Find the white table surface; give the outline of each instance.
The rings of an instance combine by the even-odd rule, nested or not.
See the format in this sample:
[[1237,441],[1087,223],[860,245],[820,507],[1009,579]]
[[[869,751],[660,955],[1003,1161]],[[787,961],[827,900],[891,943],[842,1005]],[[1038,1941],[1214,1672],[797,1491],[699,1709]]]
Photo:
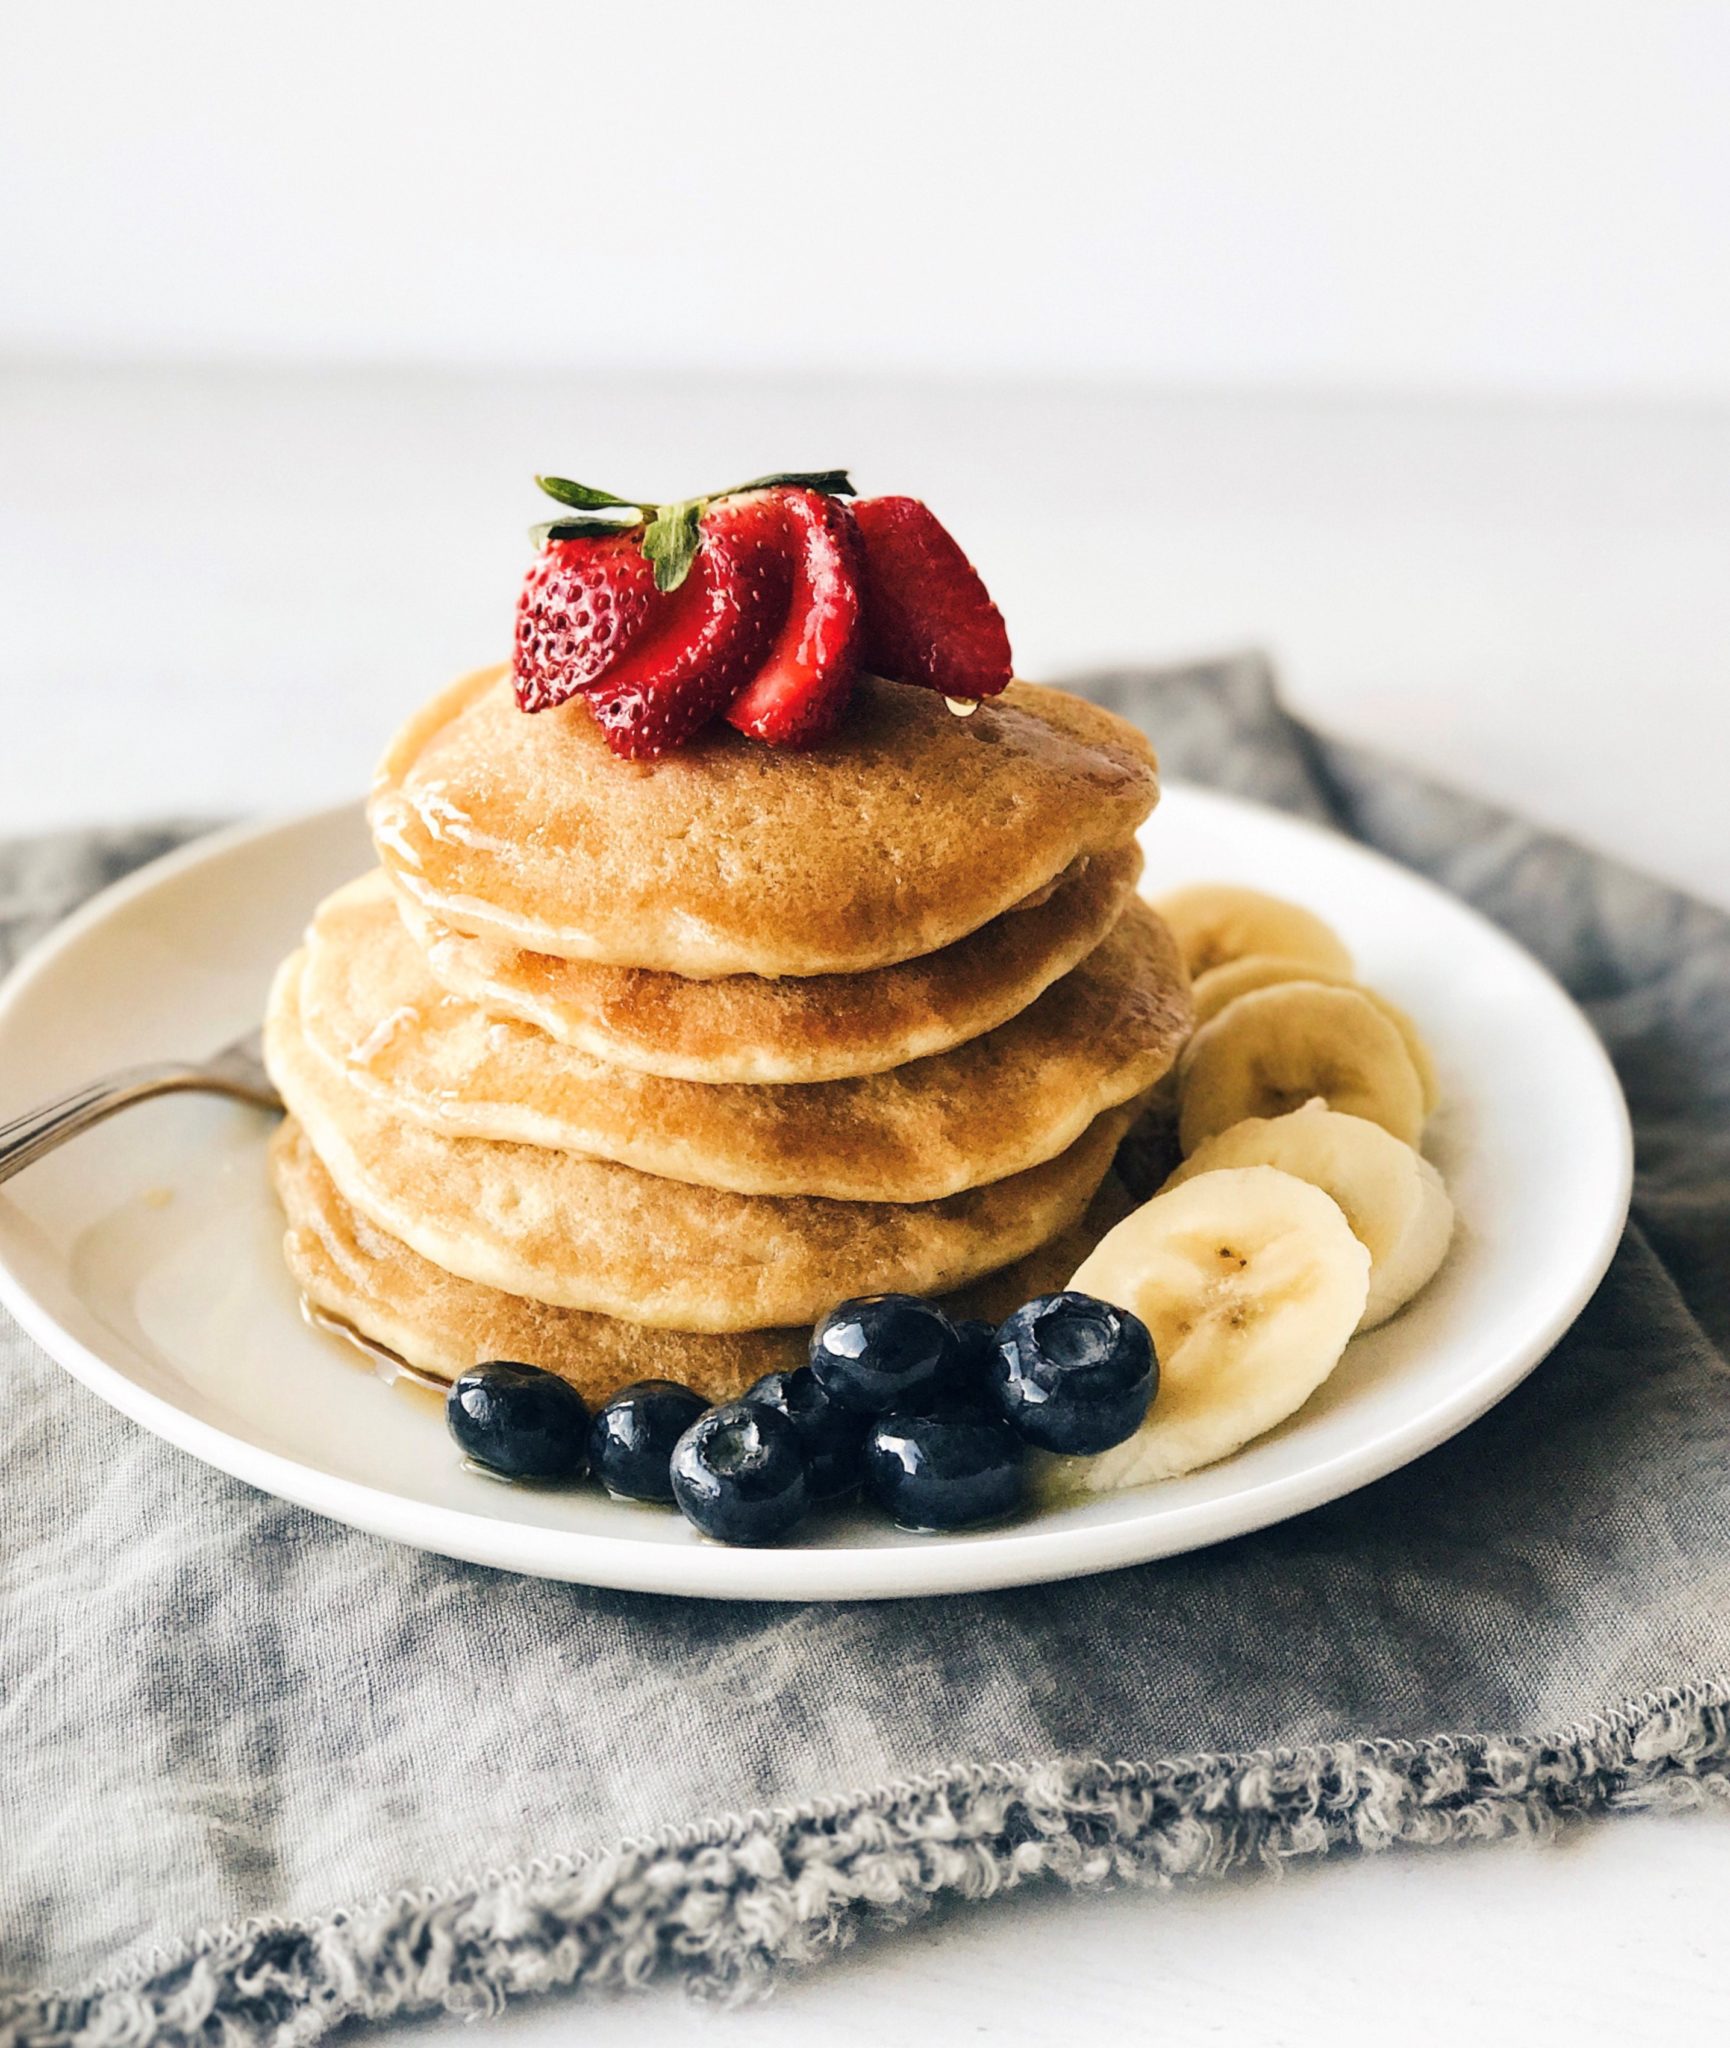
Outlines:
[[[905,489],[933,500],[989,575],[1028,675],[1258,643],[1274,653],[1304,713],[1730,904],[1730,414],[1720,411],[1146,397],[1098,389],[753,385],[41,367],[0,373],[0,832],[111,818],[289,809],[360,788],[388,725],[448,675],[503,654],[538,467],[666,497],[772,467],[852,463],[863,489]],[[743,2015],[696,2012],[674,1995],[525,2009],[481,2030],[527,2048],[558,2040],[873,2042],[920,2027],[929,2039],[1064,2043],[1107,2028],[1182,2043],[1556,2042],[1670,2043],[1730,2011],[1730,1828],[1723,1819],[1623,1816],[1552,1845],[1400,1855],[1162,1896],[1028,1897],[940,1914],[903,1938],[872,1941]],[[418,2038],[475,2041],[435,2021]]]

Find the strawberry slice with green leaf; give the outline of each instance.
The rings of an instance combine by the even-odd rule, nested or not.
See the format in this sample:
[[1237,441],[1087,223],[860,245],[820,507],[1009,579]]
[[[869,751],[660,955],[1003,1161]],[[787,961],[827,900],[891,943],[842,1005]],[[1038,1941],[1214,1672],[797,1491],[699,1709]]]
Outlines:
[[1009,645],[1001,616],[960,546],[922,502],[900,496],[845,503],[854,494],[846,471],[761,476],[726,491],[667,503],[634,500],[566,478],[541,477],[539,486],[564,509],[534,534],[540,550],[519,598],[513,672],[518,704],[533,713],[580,695],[616,753],[647,759],[677,747],[721,714],[740,732],[778,746],[810,746],[835,729],[862,665],[887,679],[933,688],[956,700],[975,700],[1002,691],[1010,677]]
[[583,696],[611,750],[628,758],[653,758],[685,743],[728,706],[762,664],[786,618],[791,586],[791,564],[781,523],[761,517],[752,498],[717,501],[701,518],[676,588],[656,596],[643,627]]
[[863,661],[866,670],[885,679],[926,686],[958,700],[977,699],[1002,692],[1011,678],[1011,654],[1005,625],[983,582],[959,545],[923,502],[903,496],[858,500],[851,512],[858,533],[865,623]]
[[764,492],[814,492],[830,498],[851,494],[845,471],[781,474],[760,478],[719,493],[666,504],[634,500],[566,478],[538,477],[539,487],[566,509],[565,514],[532,530],[539,553],[519,594],[512,678],[518,703],[526,713],[547,710],[576,694],[617,680],[615,670],[640,638],[663,640],[691,615],[692,606],[675,611],[668,605],[690,576],[716,509]]

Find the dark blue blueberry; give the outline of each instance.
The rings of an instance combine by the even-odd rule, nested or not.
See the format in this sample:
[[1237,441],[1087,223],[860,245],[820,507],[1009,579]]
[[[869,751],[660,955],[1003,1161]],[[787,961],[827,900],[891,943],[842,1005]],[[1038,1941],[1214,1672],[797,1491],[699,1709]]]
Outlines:
[[1071,1291],[1036,1298],[1008,1319],[999,1332],[990,1375],[1001,1411],[1026,1441],[1053,1452],[1092,1456],[1132,1436],[1145,1418],[1157,1384],[1157,1369],[1149,1330],[1136,1316],[1087,1294]]
[[735,1402],[708,1410],[683,1433],[674,1449],[670,1465],[674,1496],[684,1515],[705,1535],[728,1544],[755,1545],[773,1543],[789,1532],[805,1513],[809,1500],[804,1449],[796,1426],[778,1410],[746,1402]]
[[864,1416],[917,1408],[954,1378],[959,1349],[955,1328],[939,1308],[911,1295],[888,1293],[847,1300],[829,1313],[814,1329],[809,1363],[824,1393],[838,1405]]
[[589,1414],[585,1403],[573,1387],[552,1373],[527,1364],[497,1361],[478,1365],[456,1379],[446,1399],[446,1421],[452,1437],[469,1458],[495,1472],[516,1478],[578,1480],[586,1473]]
[[873,1425],[866,1446],[866,1490],[871,1499],[904,1527],[925,1531],[954,1530],[1004,1518],[1019,1509],[1025,1497],[1025,1446],[1001,1416],[952,1412],[882,1418]]
[[837,1405],[824,1391],[808,1365],[763,1376],[742,1397],[747,1402],[771,1408],[788,1417],[798,1431],[806,1453],[808,1490],[813,1501],[831,1499],[856,1489],[862,1479],[866,1419]]
[[595,1414],[589,1434],[589,1461],[594,1477],[614,1496],[630,1500],[671,1504],[674,1496],[669,1464],[676,1442],[708,1406],[702,1396],[680,1384],[662,1378],[636,1382],[614,1393]]

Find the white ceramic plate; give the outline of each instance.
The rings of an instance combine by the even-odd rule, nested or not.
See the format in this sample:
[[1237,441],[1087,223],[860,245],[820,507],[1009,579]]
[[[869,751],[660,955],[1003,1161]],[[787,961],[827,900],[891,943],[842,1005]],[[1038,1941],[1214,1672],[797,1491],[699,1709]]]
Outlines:
[[[1445,1269],[1409,1310],[1360,1341],[1301,1415],[1225,1463],[1189,1477],[971,1535],[916,1538],[855,1514],[811,1522],[796,1545],[749,1552],[704,1543],[674,1513],[613,1503],[589,1487],[561,1493],[509,1487],[461,1469],[430,1396],[381,1383],[344,1343],[305,1328],[277,1249],[281,1224],[263,1170],[269,1117],[210,1098],[172,1097],[120,1116],[0,1187],[0,1297],[57,1360],[117,1409],[191,1454],[275,1494],[395,1540],[507,1569],[605,1586],[733,1599],[836,1599],[944,1593],[1063,1578],[1172,1554],[1276,1522],[1380,1477],[1435,1446],[1483,1413],[1543,1357],[1591,1295],[1611,1256],[1628,1207],[1632,1147],[1622,1095],[1595,1036],[1557,984],[1508,938],[1444,893],[1345,839],[1216,793],[1170,788],[1146,834],[1149,893],[1195,878],[1246,880],[1303,901],[1336,923],[1368,977],[1418,1017],[1436,1052],[1446,1098],[1427,1147],[1449,1181],[1462,1220]],[[158,1055],[203,1055],[252,1026],[276,962],[293,946],[315,900],[371,859],[356,807],[205,839],[104,893],[29,959],[0,996],[0,1118],[109,1069]]]

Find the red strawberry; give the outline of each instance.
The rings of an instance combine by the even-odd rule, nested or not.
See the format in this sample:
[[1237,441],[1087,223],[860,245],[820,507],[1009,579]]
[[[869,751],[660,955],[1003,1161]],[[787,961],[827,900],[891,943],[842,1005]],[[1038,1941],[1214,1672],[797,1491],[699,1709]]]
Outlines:
[[860,500],[852,509],[859,538],[864,609],[863,666],[885,679],[924,685],[956,699],[974,699],[999,693],[1011,679],[1011,653],[1003,620],[979,576],[955,540],[922,502],[904,496]]
[[613,752],[627,757],[652,758],[684,743],[727,706],[763,661],[786,615],[791,579],[783,522],[764,516],[757,498],[732,498],[715,502],[700,520],[700,541],[689,571],[671,593],[652,595],[645,623],[584,697]]
[[531,713],[548,709],[598,681],[638,635],[658,602],[651,565],[642,552],[642,530],[639,526],[614,535],[548,541],[529,572],[517,605],[513,678],[518,708]]
[[728,722],[743,733],[777,745],[797,747],[815,744],[834,728],[850,695],[859,664],[861,610],[856,566],[857,550],[848,513],[836,499],[811,490],[784,488],[764,492],[757,501],[758,516],[779,522],[790,564],[792,593],[785,618],[760,667],[725,713]]

